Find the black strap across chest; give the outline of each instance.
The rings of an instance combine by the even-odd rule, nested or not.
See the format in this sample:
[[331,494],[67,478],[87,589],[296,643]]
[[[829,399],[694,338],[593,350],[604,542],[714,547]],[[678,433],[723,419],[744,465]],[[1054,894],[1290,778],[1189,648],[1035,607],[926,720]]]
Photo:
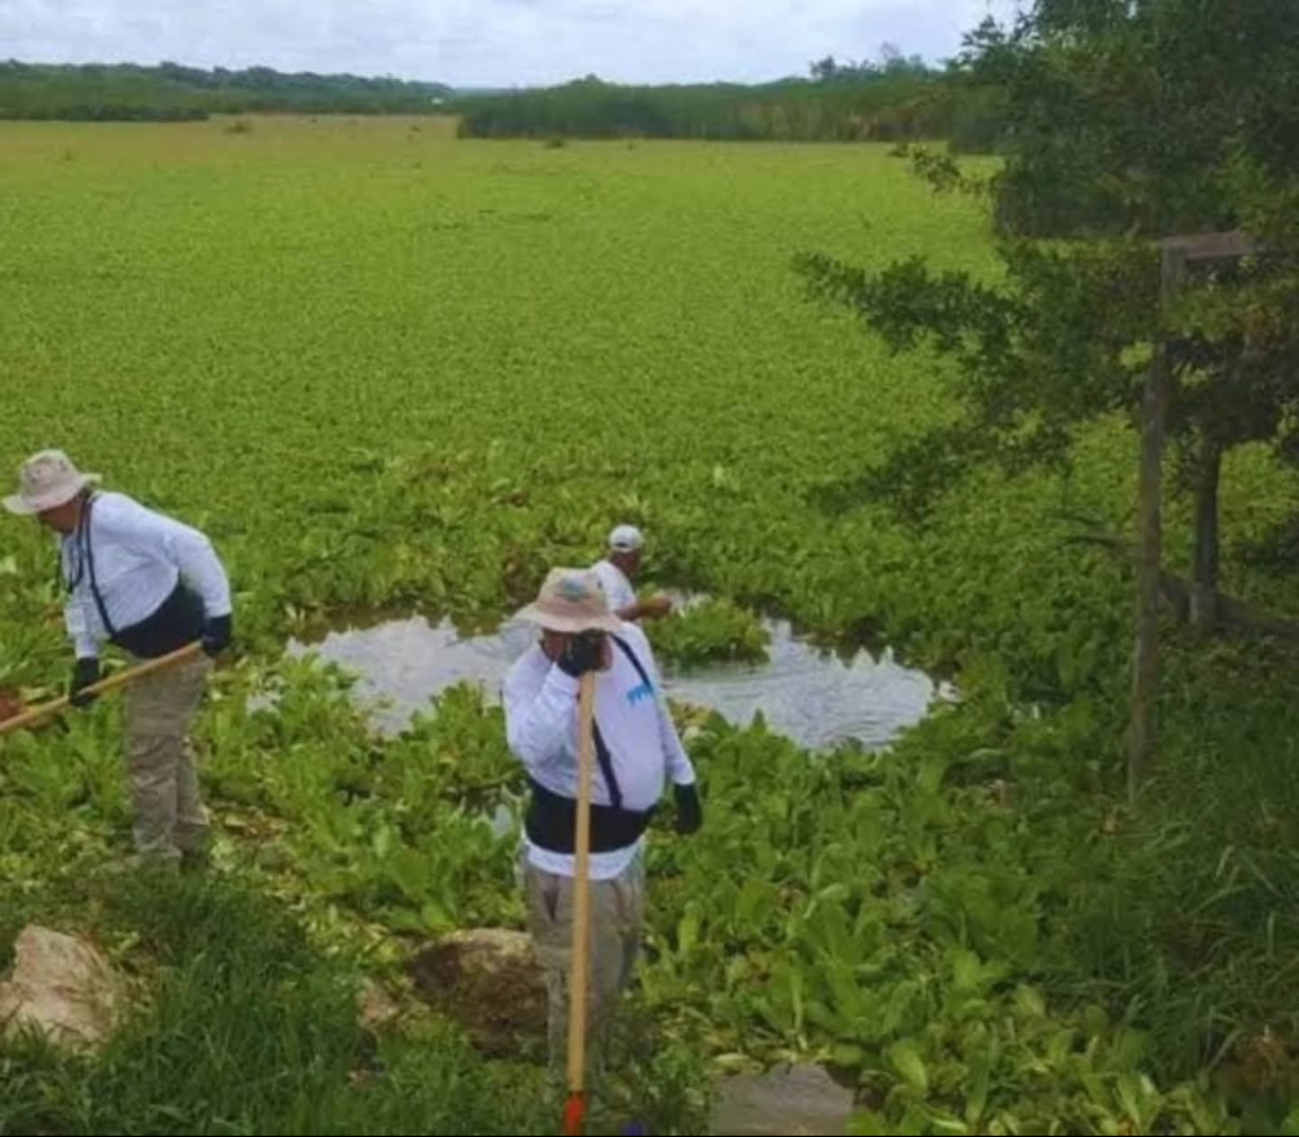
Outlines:
[[[597,721],[593,723],[593,738],[599,764],[609,792],[611,804],[617,809],[621,809],[623,804],[623,794],[615,772],[611,753],[602,735]],[[612,636],[613,641],[633,666],[645,688],[652,692],[653,686],[644,667],[630,645],[622,637]]]
[[[625,848],[635,843],[648,827],[657,807],[642,811],[628,810],[623,807],[623,794],[615,773],[612,756],[600,732],[598,723],[593,723],[593,736],[598,762],[609,792],[611,805],[591,804],[591,850],[597,854]],[[570,854],[574,852],[577,806],[576,802],[546,789],[534,780],[530,780],[531,804],[524,822],[530,841],[555,853]],[[644,687],[650,691],[654,689],[647,672],[631,646],[619,637],[613,636],[614,642],[633,666]]]
[[[91,494],[85,500],[72,541],[75,559],[63,575],[63,581],[69,593],[73,593],[83,580],[88,578],[89,588],[105,630],[110,640],[116,639],[117,632],[110,618],[97,580],[92,531],[92,516],[97,495]],[[65,566],[61,563],[61,573]]]

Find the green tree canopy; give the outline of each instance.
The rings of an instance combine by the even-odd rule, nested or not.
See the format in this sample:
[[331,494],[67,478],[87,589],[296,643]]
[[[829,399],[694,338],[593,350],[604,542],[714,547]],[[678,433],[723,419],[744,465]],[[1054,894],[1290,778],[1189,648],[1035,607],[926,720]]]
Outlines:
[[1182,233],[1248,228],[1279,254],[1295,248],[1299,225],[1299,23],[1288,0],[1239,0],[1228,6],[1199,0],[1041,0],[1009,30],[989,21],[969,37],[958,69],[969,84],[1003,92],[1005,123],[1002,167],[984,183],[971,183],[950,158],[921,154],[919,165],[934,180],[988,194],[1003,271],[995,283],[968,273],[938,273],[917,259],[873,274],[819,255],[802,259],[813,289],[849,305],[898,351],[929,344],[953,361],[953,390],[964,412],[956,423],[925,437],[908,440],[864,484],[918,511],[959,471],[991,458],[1007,464],[1066,460],[1079,425],[1113,412],[1135,415],[1155,343],[1172,338],[1174,371],[1170,423],[1186,484],[1201,496],[1199,546],[1216,590],[1218,474],[1224,450],[1247,441],[1268,440],[1293,451],[1299,399],[1299,263],[1287,255],[1218,262],[1199,272],[1181,304],[1161,310],[1157,238]]

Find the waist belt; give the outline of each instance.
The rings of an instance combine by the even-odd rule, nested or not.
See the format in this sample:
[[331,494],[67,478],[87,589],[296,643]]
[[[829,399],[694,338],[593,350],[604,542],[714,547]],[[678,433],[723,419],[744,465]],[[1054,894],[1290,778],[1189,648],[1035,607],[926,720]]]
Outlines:
[[[553,853],[570,855],[575,852],[577,801],[552,792],[530,779],[531,801],[525,820],[525,830],[529,839],[534,845]],[[634,845],[646,831],[657,809],[637,811],[591,803],[591,852],[596,853],[614,852]]]
[[179,581],[172,593],[149,617],[124,629],[110,629],[110,641],[138,658],[149,659],[156,658],[174,651],[199,638],[204,624],[204,606],[200,597]]

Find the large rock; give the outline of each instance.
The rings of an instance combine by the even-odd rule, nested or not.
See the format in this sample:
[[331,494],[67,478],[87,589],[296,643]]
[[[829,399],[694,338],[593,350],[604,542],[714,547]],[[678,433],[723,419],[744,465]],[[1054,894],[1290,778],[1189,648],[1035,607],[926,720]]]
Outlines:
[[432,1007],[463,1025],[476,1047],[492,1055],[517,1054],[521,1044],[544,1036],[547,1014],[547,996],[544,979],[527,934],[503,929],[479,929],[453,933],[437,940],[414,958],[410,969],[417,991]]
[[16,963],[8,980],[0,984],[0,1028],[9,1036],[34,1027],[57,1044],[74,1049],[90,1049],[104,1043],[116,1025],[121,999],[120,984],[111,966],[98,950],[80,939],[34,925],[21,931],[15,947]]
[[854,1105],[853,1093],[835,1083],[825,1070],[816,1066],[797,1066],[774,1070],[762,1075],[742,1075],[725,1078],[717,1084],[710,1132],[727,1137],[758,1137],[762,1135],[794,1135],[798,1137],[838,1137],[846,1133]]

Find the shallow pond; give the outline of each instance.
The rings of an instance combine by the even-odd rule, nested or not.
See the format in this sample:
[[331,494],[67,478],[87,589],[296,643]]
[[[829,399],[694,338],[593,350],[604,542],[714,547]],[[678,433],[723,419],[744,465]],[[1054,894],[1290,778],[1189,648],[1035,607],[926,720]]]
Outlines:
[[[877,657],[861,649],[850,660],[820,649],[797,636],[788,621],[763,618],[771,637],[769,661],[761,664],[721,664],[680,672],[664,666],[667,695],[679,701],[712,708],[734,724],[747,726],[760,711],[770,728],[811,749],[826,749],[854,740],[869,750],[883,747],[924,717],[935,700],[951,697],[951,691],[923,673],[899,665],[888,651]],[[311,651],[360,675],[357,692],[369,700],[384,700],[389,705],[374,707],[376,720],[384,731],[399,732],[415,712],[426,707],[430,698],[463,680],[480,684],[494,700],[509,666],[535,641],[536,629],[514,620],[490,635],[461,637],[448,620],[434,626],[418,615],[370,627],[337,629],[312,645],[293,640],[288,651],[297,657]]]

